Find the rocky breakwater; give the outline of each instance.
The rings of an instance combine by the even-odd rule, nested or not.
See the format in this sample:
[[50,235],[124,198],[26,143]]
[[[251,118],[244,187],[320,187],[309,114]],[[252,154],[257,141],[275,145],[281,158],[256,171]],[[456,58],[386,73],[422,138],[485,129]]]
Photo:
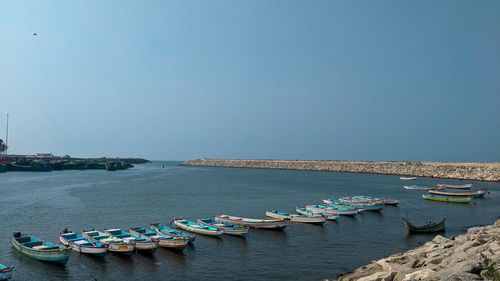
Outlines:
[[441,280],[445,281],[460,280],[498,280],[488,276],[488,271],[484,261],[486,257],[490,262],[496,262],[497,266],[500,265],[500,220],[497,220],[494,225],[470,228],[467,233],[451,239],[438,235],[431,241],[415,249],[406,252],[393,255],[357,269],[353,272],[339,277],[337,281],[412,281],[417,280],[428,281]]
[[500,163],[468,163],[446,162],[413,162],[399,161],[381,162],[359,161],[313,160],[256,160],[234,159],[208,159],[204,159],[190,160],[183,163],[183,165],[192,166],[208,166],[223,167],[246,168],[280,169],[305,170],[339,172],[362,173],[402,175],[408,176],[442,178],[481,181],[487,181],[500,182]]

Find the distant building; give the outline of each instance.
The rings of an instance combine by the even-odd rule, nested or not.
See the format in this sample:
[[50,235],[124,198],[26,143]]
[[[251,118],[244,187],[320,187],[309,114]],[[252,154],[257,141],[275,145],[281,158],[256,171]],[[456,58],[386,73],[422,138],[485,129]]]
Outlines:
[[54,157],[52,153],[38,153],[37,152],[36,157],[41,158],[50,158]]

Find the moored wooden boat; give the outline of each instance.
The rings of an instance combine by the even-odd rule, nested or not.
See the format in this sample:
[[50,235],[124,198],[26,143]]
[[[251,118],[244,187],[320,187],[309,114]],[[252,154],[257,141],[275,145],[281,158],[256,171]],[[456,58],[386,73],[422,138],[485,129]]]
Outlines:
[[221,214],[214,217],[214,221],[223,222],[245,226],[247,226],[251,228],[270,229],[282,230],[282,229],[286,228],[287,224],[284,219],[258,219],[248,218],[233,216]]
[[151,225],[151,229],[159,233],[167,235],[180,237],[186,239],[188,239],[188,243],[192,243],[194,242],[196,237],[195,235],[191,235],[177,230],[162,224],[158,223],[154,223],[152,224]]
[[336,215],[349,216],[356,216],[359,211],[359,209],[349,206],[341,207],[343,206],[334,206],[328,205],[330,206],[320,205],[307,205],[305,209],[314,212],[332,214]]
[[82,236],[94,242],[97,242],[108,245],[108,251],[110,252],[122,254],[128,254],[132,253],[135,249],[135,241],[120,239],[103,232],[93,230],[91,231],[83,231]]
[[157,248],[159,243],[159,239],[157,238],[142,238],[138,236],[132,235],[118,228],[114,228],[116,229],[105,229],[105,233],[106,233],[116,238],[119,238],[127,241],[134,241],[135,243],[135,249],[137,250],[155,252]]
[[290,220],[291,222],[310,223],[308,224],[322,225],[326,222],[326,218],[325,218],[322,216],[311,216],[299,214],[291,214],[290,216]]
[[60,264],[66,264],[69,258],[70,258],[71,250],[63,246],[44,241],[29,235],[23,234],[19,232],[15,232],[11,240],[12,246],[23,254],[35,259],[42,261],[55,263]]
[[213,227],[205,225],[198,224],[187,220],[181,219],[174,219],[173,223],[178,227],[184,230],[195,233],[210,236],[219,236],[223,234],[224,232],[223,230]]
[[7,165],[3,164],[0,164],[0,173],[4,173],[8,171],[8,169]]
[[403,218],[402,217],[403,222],[408,229],[409,233],[423,233],[438,232],[445,231],[445,221],[444,217],[442,221],[433,223],[431,222],[428,224],[420,227],[412,225],[407,219]]
[[416,177],[400,177],[400,180],[416,180]]
[[110,163],[106,163],[105,166],[107,171],[117,171],[119,167],[119,163],[115,162],[108,162]]
[[185,249],[188,243],[188,239],[183,237],[174,236],[166,235],[161,233],[157,233],[156,231],[142,227],[132,227],[128,230],[131,234],[139,237],[153,239],[159,239],[159,247],[167,248],[181,251]]
[[438,187],[441,187],[453,189],[470,189],[472,187],[472,183],[469,184],[459,185],[441,184],[437,184]]
[[330,220],[335,221],[339,219],[341,217],[339,216],[340,215],[317,212],[310,211],[305,208],[303,208],[297,207],[296,209],[297,213],[304,215],[311,216],[319,216],[317,215],[323,216],[326,220]]
[[381,211],[385,208],[385,204],[381,198],[377,199],[369,199],[365,197],[361,196],[356,196],[354,197],[342,197],[338,199],[345,205],[355,207],[360,209],[360,211]]
[[282,212],[275,210],[270,210],[266,211],[266,216],[269,217],[280,219],[290,220],[289,219],[291,218],[291,214],[283,212]]
[[472,198],[470,197],[451,197],[439,196],[435,196],[431,194],[423,194],[422,197],[427,200],[438,201],[442,202],[455,203],[466,203],[464,204],[470,203],[470,202]]
[[107,252],[108,245],[100,242],[94,242],[89,239],[77,234],[73,232],[68,231],[65,229],[62,233],[61,231],[59,238],[61,243],[69,247],[74,251],[81,253],[90,254],[98,256],[104,256]]
[[83,170],[88,168],[89,162],[85,160],[81,160],[83,161],[69,161],[64,163],[63,165],[63,169],[72,170]]
[[428,191],[430,194],[444,196],[465,197],[481,198],[484,197],[488,190],[487,189],[483,189],[471,191],[464,191],[466,190],[456,192],[452,191],[447,191],[444,189],[433,189]]
[[249,230],[249,227],[242,226],[240,225],[236,225],[224,222],[218,222],[216,221],[212,218],[206,218],[204,219],[199,219],[197,220],[198,224],[200,224],[215,227],[223,230],[225,234],[237,236],[246,236]]
[[367,202],[376,202],[380,201],[384,203],[385,205],[396,206],[399,204],[400,200],[398,199],[391,199],[383,197],[378,197],[362,196],[358,196],[354,198],[365,199],[369,201]]
[[49,172],[53,170],[52,166],[51,166],[47,163],[34,162],[24,163],[20,163],[15,162],[7,164],[8,171],[32,172]]
[[408,186],[403,186],[404,189],[411,190],[427,190],[431,189],[431,187],[419,185],[412,185]]
[[10,280],[12,277],[12,271],[14,268],[14,266],[8,267],[1,264],[0,265],[0,280]]

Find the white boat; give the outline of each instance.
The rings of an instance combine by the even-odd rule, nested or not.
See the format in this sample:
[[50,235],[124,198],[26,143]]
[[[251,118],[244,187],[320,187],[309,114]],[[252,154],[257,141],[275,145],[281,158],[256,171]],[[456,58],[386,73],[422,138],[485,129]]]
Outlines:
[[337,221],[340,217],[339,215],[333,214],[324,213],[311,211],[304,208],[297,207],[296,209],[297,213],[308,216],[321,216],[325,218],[327,220]]
[[135,249],[135,241],[126,240],[118,238],[113,237],[105,233],[93,230],[91,231],[83,231],[82,236],[91,240],[91,241],[103,243],[108,245],[108,252],[120,253],[124,254],[125,253],[132,253]]
[[325,213],[337,215],[350,216],[356,216],[359,211],[359,209],[348,206],[344,207],[333,207],[321,205],[307,205],[305,209],[313,212],[324,213]]
[[81,253],[90,254],[99,256],[103,256],[107,253],[108,245],[100,242],[95,242],[89,239],[77,234],[73,232],[68,231],[65,229],[60,235],[59,239],[62,244],[70,247],[74,251]]
[[246,218],[222,214],[214,217],[215,221],[225,222],[238,225],[247,226],[251,228],[272,229],[282,229],[286,228],[287,224],[284,219],[258,219]]
[[408,186],[407,185],[403,186],[404,189],[411,190],[428,190],[432,188],[430,187],[419,185],[412,185]]
[[416,177],[400,177],[400,180],[416,180]]

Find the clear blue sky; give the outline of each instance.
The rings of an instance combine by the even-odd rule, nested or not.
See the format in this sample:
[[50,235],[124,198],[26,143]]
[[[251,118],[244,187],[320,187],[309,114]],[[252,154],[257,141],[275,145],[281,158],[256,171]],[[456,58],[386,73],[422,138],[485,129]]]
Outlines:
[[245,158],[388,160],[500,161],[500,1],[297,1],[291,0],[209,1],[29,1],[0,0],[0,137],[4,138],[6,113],[10,113],[9,153],[51,152],[58,155],[87,156],[138,156],[153,159],[181,160],[204,157]]

